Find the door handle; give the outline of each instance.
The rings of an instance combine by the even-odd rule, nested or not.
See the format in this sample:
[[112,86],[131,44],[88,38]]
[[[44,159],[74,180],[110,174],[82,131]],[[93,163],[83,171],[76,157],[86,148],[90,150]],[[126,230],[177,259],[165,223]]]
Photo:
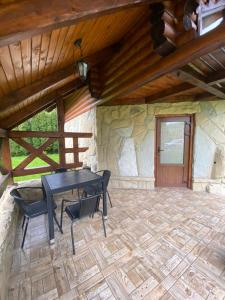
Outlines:
[[162,149],[161,150],[159,146],[158,148],[158,153],[163,152],[161,151],[165,151]]

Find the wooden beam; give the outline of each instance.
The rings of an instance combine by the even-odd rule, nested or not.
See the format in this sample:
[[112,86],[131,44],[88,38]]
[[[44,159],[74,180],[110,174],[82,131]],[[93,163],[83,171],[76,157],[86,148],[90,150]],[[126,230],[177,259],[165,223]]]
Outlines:
[[95,1],[91,0],[63,0],[65,1],[57,0],[46,1],[42,0],[26,0],[3,5],[1,5],[0,16],[1,23],[0,30],[0,47],[4,46],[41,33],[65,26],[71,25],[81,21],[100,16],[124,9],[126,9],[140,5],[146,5],[144,4],[159,2],[159,0],[106,0],[108,1],[98,0]]
[[[65,115],[65,111],[63,99],[62,98],[57,101],[57,109],[58,131],[62,134],[64,133]],[[65,140],[62,136],[60,139],[59,137],[59,157],[60,167],[65,167],[66,160],[65,157]]]
[[[151,65],[146,65],[144,70],[142,69],[139,73],[135,73],[132,69],[133,75],[129,79],[121,83],[117,81],[117,85],[111,90],[109,94],[105,94],[103,89],[103,98],[99,104],[101,104],[110,100],[125,96],[130,93],[134,91],[140,87],[164,75],[184,66],[190,62],[208,53],[225,45],[225,22],[215,29],[208,33],[202,36],[197,38],[189,43],[187,43],[178,49],[173,53],[164,58],[162,58],[158,61]],[[131,72],[125,72],[129,74]]]
[[214,95],[219,98],[224,99],[225,99],[225,89],[224,91],[218,88],[216,88],[210,85],[206,82],[206,78],[198,73],[190,67],[187,66],[180,69],[174,73],[180,79],[198,87]]
[[146,102],[145,98],[124,98],[120,99],[116,99],[105,103],[104,106],[110,106],[127,105],[133,105],[146,104]]
[[169,97],[172,97],[178,94],[183,93],[190,91],[190,90],[196,88],[192,85],[188,83],[182,83],[182,84],[175,86],[172,87],[165,90],[163,90],[157,93],[151,95],[147,97],[146,98],[146,103],[152,103],[156,101],[162,102],[165,99]]
[[225,82],[225,70],[220,70],[222,71],[213,72],[213,73],[208,75],[206,80],[206,84],[207,83],[211,85],[219,84],[223,82]]
[[79,76],[75,73],[74,66],[70,66],[66,68],[58,71],[41,79],[10,94],[4,97],[1,97],[0,102],[0,110],[3,110],[13,105],[18,104],[24,100],[32,96],[53,86],[61,81],[66,79],[66,78],[70,81],[72,81]]
[[10,149],[9,138],[7,137],[8,138],[3,138],[1,148],[1,155],[0,166],[2,174],[5,175],[9,173],[11,174],[12,168],[11,154]]
[[65,94],[73,91],[80,85],[80,81],[76,80],[76,81],[71,82],[64,86],[54,91],[32,103],[24,107],[23,108],[23,109],[18,111],[11,115],[3,119],[0,119],[0,127],[4,128],[5,129],[11,129],[17,126],[25,121],[34,115],[47,108],[48,107],[60,97]]
[[3,129],[0,128],[0,138],[4,138],[8,137],[8,133],[7,130]]
[[92,137],[92,133],[88,133],[80,132],[82,133],[76,132],[60,132],[56,131],[51,132],[41,131],[9,131],[9,138],[22,138],[33,137],[52,138],[59,138],[63,137],[72,138],[74,137],[79,138],[88,138]]

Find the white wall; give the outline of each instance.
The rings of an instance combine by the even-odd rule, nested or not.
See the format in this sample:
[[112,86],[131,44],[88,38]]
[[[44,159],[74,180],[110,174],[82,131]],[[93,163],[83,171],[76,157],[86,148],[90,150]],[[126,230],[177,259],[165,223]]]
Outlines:
[[[83,162],[84,166],[89,166],[91,167],[93,171],[97,171],[97,162],[96,141],[96,134],[97,136],[96,127],[96,110],[95,108],[69,121],[65,124],[65,131],[70,132],[90,132],[94,135],[90,138],[84,139],[86,138],[79,139],[79,146],[82,147],[89,147],[88,151],[84,153],[80,153],[79,158],[80,161]],[[72,143],[72,139],[67,139],[66,142],[66,146],[69,147]],[[69,162],[72,162],[73,157],[74,156],[70,154],[67,158]]]

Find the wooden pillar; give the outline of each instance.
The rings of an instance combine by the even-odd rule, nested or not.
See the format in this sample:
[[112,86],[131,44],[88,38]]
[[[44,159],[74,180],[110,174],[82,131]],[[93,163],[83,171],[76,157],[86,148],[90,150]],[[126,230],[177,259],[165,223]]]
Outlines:
[[59,139],[59,159],[60,167],[65,167],[66,162],[65,157],[65,138],[63,137],[65,120],[64,105],[63,99],[59,99],[57,102],[57,107],[58,125],[58,131],[63,134],[62,135]]
[[1,138],[1,143],[0,150],[1,156],[0,165],[2,174],[5,175],[10,173],[11,177],[9,181],[9,183],[13,183],[12,171],[12,167],[11,154],[10,149],[9,138],[7,137],[3,137],[5,138]]

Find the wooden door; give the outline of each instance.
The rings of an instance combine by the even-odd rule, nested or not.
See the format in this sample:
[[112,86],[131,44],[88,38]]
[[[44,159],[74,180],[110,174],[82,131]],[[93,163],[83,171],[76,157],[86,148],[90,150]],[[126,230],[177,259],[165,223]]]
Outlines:
[[191,187],[192,167],[192,148],[193,126],[193,116],[174,116],[172,117],[157,117],[156,130],[156,166],[155,170],[156,182],[156,186],[181,187]]

